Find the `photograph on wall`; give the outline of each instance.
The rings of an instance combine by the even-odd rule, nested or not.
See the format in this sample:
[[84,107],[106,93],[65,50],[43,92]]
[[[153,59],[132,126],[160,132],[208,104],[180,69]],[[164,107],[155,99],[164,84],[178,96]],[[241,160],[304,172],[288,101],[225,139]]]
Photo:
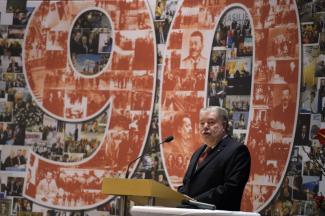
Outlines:
[[0,199],[0,203],[1,209],[0,207],[1,211],[0,209],[1,212],[1,215],[5,216],[9,216],[11,215],[11,211],[12,199]]
[[23,172],[26,170],[26,165],[29,154],[29,149],[28,147],[16,146],[12,146],[4,145],[6,146],[2,146],[1,153],[1,164],[2,162],[1,170]]

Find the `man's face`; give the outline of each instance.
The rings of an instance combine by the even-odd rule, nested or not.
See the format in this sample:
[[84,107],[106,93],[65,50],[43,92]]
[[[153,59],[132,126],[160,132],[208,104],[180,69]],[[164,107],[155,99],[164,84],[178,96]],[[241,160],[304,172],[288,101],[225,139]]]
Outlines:
[[184,117],[182,123],[183,123],[182,126],[181,133],[183,138],[186,139],[190,139],[192,131],[192,126],[190,118],[186,117]]
[[178,156],[177,158],[177,162],[180,164],[184,163],[183,162],[183,160],[182,156]]
[[302,132],[306,132],[307,130],[306,125],[303,125],[302,128]]
[[10,158],[14,158],[16,156],[15,151],[11,151],[10,156]]
[[75,39],[74,37],[75,41],[79,41],[80,37],[81,37],[81,33],[79,32],[78,31],[75,35]]
[[296,63],[292,62],[291,61],[290,66],[291,71],[293,71],[295,68],[295,64]]
[[24,19],[25,17],[25,13],[21,12],[18,14],[18,18],[20,21]]
[[87,43],[87,38],[88,37],[84,36],[82,38],[82,43],[85,44]]
[[47,180],[51,180],[52,178],[52,173],[51,172],[47,172],[46,178]]
[[201,39],[201,37],[197,36],[191,36],[190,38],[189,47],[190,45],[189,52],[190,56],[194,58],[196,58],[200,56],[203,46]]
[[216,144],[216,141],[221,140],[226,133],[225,126],[225,122],[218,117],[217,113],[213,112],[200,112],[200,122],[199,126],[200,130],[200,134],[203,139],[204,143],[205,141],[207,145],[212,145]]

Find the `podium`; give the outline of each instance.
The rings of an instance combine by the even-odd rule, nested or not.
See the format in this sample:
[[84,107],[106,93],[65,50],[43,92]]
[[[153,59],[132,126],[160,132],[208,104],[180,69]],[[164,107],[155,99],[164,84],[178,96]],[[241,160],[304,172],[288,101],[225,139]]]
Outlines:
[[255,212],[230,211],[220,210],[213,210],[193,209],[173,208],[163,207],[141,206],[133,206],[131,209],[131,215],[134,216],[175,216],[179,215],[194,216],[260,216],[260,214]]
[[104,178],[102,186],[102,192],[105,194],[120,196],[121,197],[120,210],[120,215],[126,216],[127,212],[127,200],[134,201],[136,205],[147,205],[152,206],[156,205],[170,207],[175,207],[180,204],[182,199],[186,199],[184,195],[175,191],[168,187],[154,180],[150,179],[130,179],[108,178]]

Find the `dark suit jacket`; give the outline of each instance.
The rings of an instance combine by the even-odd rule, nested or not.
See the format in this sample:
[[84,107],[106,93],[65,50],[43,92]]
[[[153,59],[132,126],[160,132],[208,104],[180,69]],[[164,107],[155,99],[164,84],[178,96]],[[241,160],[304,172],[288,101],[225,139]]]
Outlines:
[[196,168],[198,159],[200,155],[206,147],[206,145],[202,145],[192,156],[187,170],[183,180],[183,185],[178,188],[178,191],[187,195],[201,202],[204,202],[216,205],[216,208],[220,210],[232,210],[239,211],[240,207],[243,191],[248,180],[250,169],[250,155],[248,149],[245,145],[239,143],[229,136],[221,141],[204,160],[198,168]]

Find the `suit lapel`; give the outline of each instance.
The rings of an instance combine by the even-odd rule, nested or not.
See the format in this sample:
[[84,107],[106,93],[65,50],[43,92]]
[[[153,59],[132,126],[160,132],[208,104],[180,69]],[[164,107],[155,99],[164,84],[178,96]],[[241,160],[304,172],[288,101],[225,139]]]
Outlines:
[[202,145],[198,150],[194,156],[193,154],[193,160],[190,160],[193,162],[189,164],[189,169],[188,167],[189,172],[189,176],[191,176],[195,173],[196,169],[197,162],[201,154],[204,150],[206,146],[207,145]]
[[[213,150],[205,159],[201,164],[195,171],[196,174],[198,172],[204,167],[214,158],[226,147],[227,141],[228,138],[226,138],[220,142]],[[197,159],[195,165],[195,167],[197,163]]]

